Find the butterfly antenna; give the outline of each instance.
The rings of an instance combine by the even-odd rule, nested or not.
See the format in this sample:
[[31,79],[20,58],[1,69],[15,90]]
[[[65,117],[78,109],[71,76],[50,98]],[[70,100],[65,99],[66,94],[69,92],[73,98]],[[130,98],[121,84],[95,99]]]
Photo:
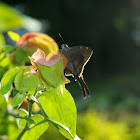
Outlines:
[[63,42],[63,44],[67,44],[64,42],[64,40],[59,32],[59,35]]

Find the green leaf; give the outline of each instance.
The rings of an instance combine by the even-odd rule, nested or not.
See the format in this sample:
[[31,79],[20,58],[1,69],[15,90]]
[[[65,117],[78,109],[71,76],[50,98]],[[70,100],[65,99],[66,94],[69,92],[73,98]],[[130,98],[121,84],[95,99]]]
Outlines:
[[[73,99],[70,93],[65,89],[63,93],[63,95],[59,94],[55,94],[51,91],[47,91],[42,93],[41,95],[38,99],[42,106],[45,112],[49,117],[52,121],[54,121],[61,133],[68,138],[70,138],[71,137],[67,135],[71,135],[74,139],[75,138],[76,130],[76,116],[77,118],[76,111],[76,107]],[[67,128],[62,127],[63,125]],[[61,123],[61,128],[60,126]],[[60,125],[57,125],[58,124]]]
[[17,47],[15,57],[16,64],[17,63],[25,62],[30,63],[30,58],[29,60],[28,56],[32,56],[32,54],[36,51],[30,48],[24,47]]
[[3,53],[0,53],[0,61],[4,58],[5,54],[5,52],[1,52]]
[[61,84],[61,85],[55,88],[51,87],[50,90],[54,93],[58,94],[62,94],[63,96],[63,92],[65,89],[65,84]]
[[27,96],[24,94],[17,93],[12,102],[12,103],[14,106],[15,107],[19,105],[23,102],[23,99]]
[[0,2],[0,26],[1,24],[0,29],[0,31],[4,32],[8,30],[14,29],[22,26],[23,23],[22,18],[22,14],[21,14],[16,11],[15,11],[9,6],[5,4]]
[[5,69],[1,67],[0,68],[0,78],[1,80],[5,72]]
[[5,39],[2,33],[0,31],[0,49],[3,48],[6,42],[5,43]]
[[28,91],[33,89],[37,87],[40,82],[40,81],[39,77],[37,73],[31,73],[30,68],[31,67],[27,67],[27,68],[22,70],[22,71],[17,74],[14,81],[16,89],[20,91],[22,93],[28,92]]
[[23,50],[21,47],[17,47],[16,54],[15,55],[15,59],[16,63],[21,63],[19,62],[26,61],[28,59],[29,61],[27,53],[24,51]]
[[39,114],[35,114],[32,118],[34,120],[35,124],[33,124],[30,130],[26,131],[22,138],[24,140],[37,140],[47,129],[49,125],[48,126],[48,122],[40,123],[40,122],[44,120],[44,117]]
[[[19,115],[23,117],[27,117],[29,113],[25,110],[26,109],[21,108],[19,110]],[[26,124],[27,120],[23,119],[19,119],[19,124],[24,130],[24,128]]]
[[11,64],[11,60],[10,56],[8,56],[4,58],[0,61],[0,66],[3,67],[7,67]]
[[0,93],[0,121],[2,117],[3,119],[3,117],[5,113],[7,108],[7,104],[2,95]]
[[63,63],[61,58],[58,63],[55,65],[51,67],[45,66],[38,63],[37,66],[38,64],[38,69],[39,69],[42,76],[45,80],[50,86],[57,87],[61,84],[63,83],[64,78],[63,67]]
[[35,93],[36,89],[37,88],[34,88],[30,90],[29,89],[28,94],[30,94],[31,95]]
[[15,96],[19,91],[18,90],[14,88],[13,91],[13,96]]
[[[21,71],[16,74],[18,75],[16,75],[14,80],[15,88],[20,91],[21,86],[23,77],[23,74],[24,70],[22,68]],[[21,91],[21,93],[22,93],[22,92]]]
[[15,47],[10,46],[6,46],[2,49],[6,52],[4,53],[9,53],[15,49]]
[[72,135],[71,134],[70,130],[65,126],[57,122],[50,119],[49,120],[61,133],[67,138],[71,140],[72,139],[73,140],[74,139]]
[[7,91],[8,93],[11,88],[11,85],[14,81],[14,79],[16,75],[20,70],[21,69],[15,68],[8,70],[4,75],[1,81],[1,94],[3,95],[7,93]]
[[18,43],[20,39],[20,37],[17,33],[10,31],[8,31],[8,34],[10,38],[14,41]]
[[29,113],[25,110],[25,109],[21,108],[19,110],[19,115],[25,117],[26,115],[27,117]]

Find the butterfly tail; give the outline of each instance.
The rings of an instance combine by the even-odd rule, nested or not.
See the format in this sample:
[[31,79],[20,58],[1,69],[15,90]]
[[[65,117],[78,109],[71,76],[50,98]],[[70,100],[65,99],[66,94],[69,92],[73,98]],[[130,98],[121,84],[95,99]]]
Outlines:
[[90,96],[90,92],[89,89],[84,80],[81,76],[79,79],[81,79],[84,85],[85,89],[86,92],[88,96]]
[[86,99],[87,95],[90,96],[90,93],[88,88],[83,78],[81,77],[75,76],[75,78],[79,84],[81,86],[84,98]]

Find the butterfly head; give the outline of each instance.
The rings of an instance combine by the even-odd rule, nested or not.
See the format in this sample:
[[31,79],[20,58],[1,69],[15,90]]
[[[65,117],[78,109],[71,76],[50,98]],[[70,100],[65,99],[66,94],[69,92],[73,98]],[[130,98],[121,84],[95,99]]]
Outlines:
[[61,47],[63,49],[69,48],[67,44],[62,44]]

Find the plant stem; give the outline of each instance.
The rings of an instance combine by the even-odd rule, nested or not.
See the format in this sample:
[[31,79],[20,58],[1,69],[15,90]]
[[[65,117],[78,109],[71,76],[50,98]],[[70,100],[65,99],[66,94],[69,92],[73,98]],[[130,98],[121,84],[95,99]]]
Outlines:
[[29,100],[28,102],[29,106],[28,107],[29,114],[28,118],[31,118],[32,110],[32,104]]
[[40,109],[41,113],[44,117],[44,118],[48,118],[48,117],[44,111],[41,104],[39,103],[41,102],[36,102]]
[[[27,122],[25,127],[22,132],[21,132],[16,140],[20,140],[24,134],[28,129],[28,126],[29,122]],[[32,110],[32,104],[28,99],[28,106],[29,104],[28,108],[29,114],[28,118],[31,118]]]
[[21,132],[16,140],[20,140],[22,136],[23,136],[26,131],[28,127],[28,123],[26,123],[26,125],[22,132]]
[[48,119],[44,119],[44,120],[38,123],[31,128],[33,128],[45,122],[46,122],[50,121]]

